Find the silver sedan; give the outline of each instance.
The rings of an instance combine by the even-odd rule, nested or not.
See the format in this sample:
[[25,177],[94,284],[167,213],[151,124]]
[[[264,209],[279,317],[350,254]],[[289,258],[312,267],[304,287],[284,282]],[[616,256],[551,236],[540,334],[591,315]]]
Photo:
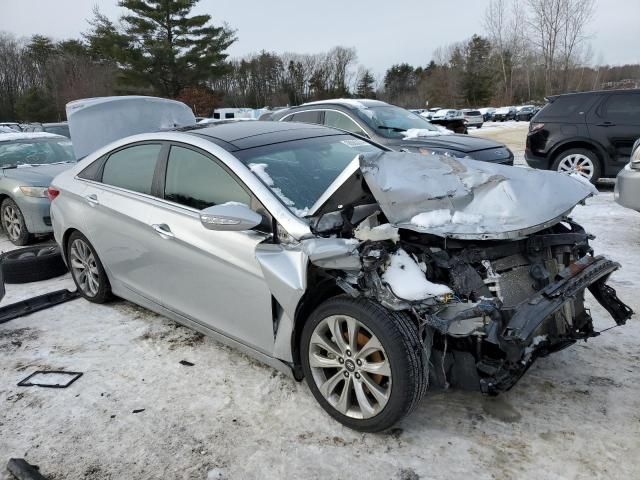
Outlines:
[[640,212],[640,140],[635,142],[633,149],[630,162],[617,175],[614,195],[616,202],[623,206]]
[[79,291],[89,301],[103,303],[115,294],[228,343],[301,381],[304,377],[317,401],[334,418],[352,428],[370,432],[388,428],[415,408],[428,387],[473,389],[492,394],[511,388],[537,358],[597,334],[583,296],[587,287],[620,325],[633,313],[605,283],[619,265],[601,256],[593,256],[587,232],[566,217],[573,207],[593,193],[591,186],[568,176],[442,156],[395,152],[340,130],[306,124],[256,121],[197,126],[171,132],[143,134],[119,140],[97,151],[54,179],[49,190],[54,231]]

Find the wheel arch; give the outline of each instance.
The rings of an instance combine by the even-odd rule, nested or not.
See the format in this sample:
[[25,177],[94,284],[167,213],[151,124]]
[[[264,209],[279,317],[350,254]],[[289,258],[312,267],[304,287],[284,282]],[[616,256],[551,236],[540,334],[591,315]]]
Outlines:
[[601,171],[604,173],[606,153],[600,145],[590,139],[584,138],[574,138],[562,142],[554,147],[549,156],[551,159],[550,166],[557,160],[560,155],[568,150],[580,148],[592,151],[599,159]]

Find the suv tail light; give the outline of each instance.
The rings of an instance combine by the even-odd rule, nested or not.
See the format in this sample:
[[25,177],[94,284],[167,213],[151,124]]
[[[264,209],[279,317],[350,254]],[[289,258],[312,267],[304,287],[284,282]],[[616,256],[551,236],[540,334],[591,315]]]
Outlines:
[[542,129],[543,127],[544,129],[544,123],[530,123],[529,128],[529,132],[532,133]]
[[53,201],[60,193],[60,191],[51,186],[49,186],[47,190],[47,195],[50,201]]

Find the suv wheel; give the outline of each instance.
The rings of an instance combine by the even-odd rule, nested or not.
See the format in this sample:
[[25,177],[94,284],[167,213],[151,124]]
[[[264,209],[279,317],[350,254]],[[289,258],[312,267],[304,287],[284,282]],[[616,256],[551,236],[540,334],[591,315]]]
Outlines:
[[348,427],[361,431],[374,432],[389,428],[406,415],[415,407],[426,391],[428,378],[423,361],[424,352],[415,326],[408,315],[398,312],[392,312],[369,300],[338,296],[324,302],[311,316],[304,327],[301,341],[302,365],[306,380],[315,398],[330,415]]
[[585,149],[572,149],[560,153],[556,158],[551,169],[563,173],[577,173],[595,184],[600,177],[601,173],[599,160],[593,151]]

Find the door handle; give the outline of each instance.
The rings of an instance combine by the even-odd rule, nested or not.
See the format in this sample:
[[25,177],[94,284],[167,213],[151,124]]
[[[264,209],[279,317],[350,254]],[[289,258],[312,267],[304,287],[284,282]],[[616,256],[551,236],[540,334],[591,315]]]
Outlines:
[[164,224],[154,224],[150,226],[161,236],[168,239],[173,238],[175,236],[168,225]]
[[94,206],[98,205],[100,203],[96,194],[91,194],[85,197],[85,198],[89,205]]
[[611,122],[603,122],[596,125],[599,126],[606,127],[615,126],[615,124]]

